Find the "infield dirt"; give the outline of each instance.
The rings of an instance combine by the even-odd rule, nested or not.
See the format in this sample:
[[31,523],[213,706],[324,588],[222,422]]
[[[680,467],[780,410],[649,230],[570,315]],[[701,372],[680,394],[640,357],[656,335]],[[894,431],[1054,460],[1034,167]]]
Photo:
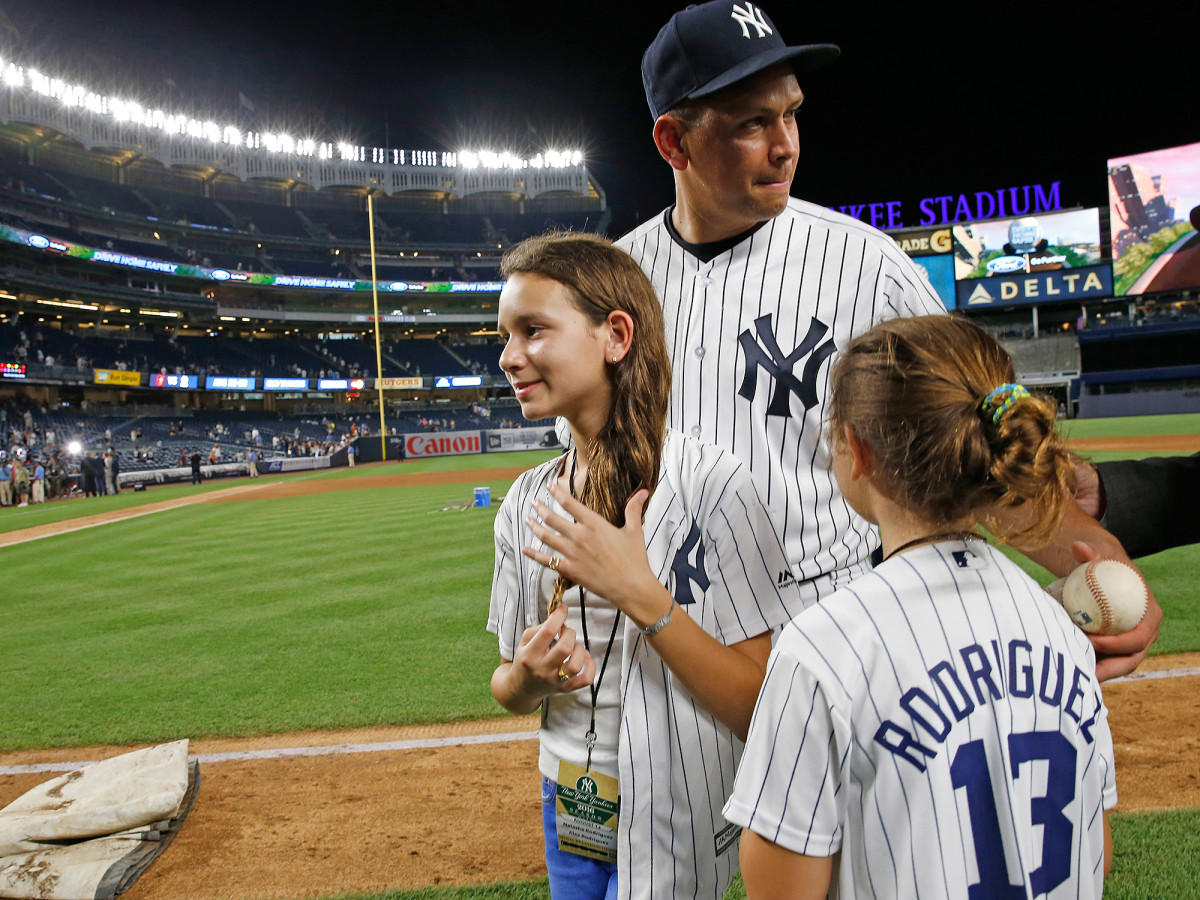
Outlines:
[[[175,841],[124,897],[134,900],[261,900],[323,896],[354,891],[523,880],[543,875],[536,741],[521,734],[537,730],[536,717],[512,718],[418,727],[366,729],[191,741],[190,753],[202,755],[256,750],[511,734],[516,739],[495,743],[206,763],[196,805]],[[1105,689],[1114,739],[1121,811],[1200,807],[1200,675],[1111,683]],[[418,483],[466,483],[515,477],[519,469],[417,474],[369,475],[354,478],[306,481],[291,479],[261,486],[246,483],[185,501],[220,502]],[[132,748],[92,747],[0,754],[0,767],[103,759]],[[0,775],[0,807],[53,775],[41,774]],[[1141,672],[1200,668],[1199,653],[1148,660]],[[78,519],[46,527],[48,535],[78,526]],[[1168,439],[1153,438],[1160,450]]]

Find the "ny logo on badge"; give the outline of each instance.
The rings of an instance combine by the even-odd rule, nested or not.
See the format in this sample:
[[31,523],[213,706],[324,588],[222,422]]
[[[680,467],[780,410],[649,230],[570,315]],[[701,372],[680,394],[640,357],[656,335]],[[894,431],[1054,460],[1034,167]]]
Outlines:
[[[764,369],[776,382],[767,411],[768,415],[791,417],[790,396],[795,393],[807,411],[817,404],[816,382],[820,366],[837,350],[831,338],[817,346],[829,327],[813,317],[804,340],[790,353],[785,356],[772,329],[772,314],[757,318],[754,323],[757,341],[748,328],[737,339],[746,358],[746,367],[739,395],[752,402],[756,396],[758,368]],[[808,354],[800,379],[793,373],[793,367]]]
[[691,585],[695,582],[702,594],[709,588],[710,582],[705,570],[705,554],[700,532],[693,519],[690,530],[682,545],[676,553],[671,568],[675,578],[674,600],[681,606],[695,602]]
[[747,2],[744,9],[734,4],[731,16],[740,26],[744,37],[750,39],[748,26],[752,25],[756,30],[758,39],[768,34],[773,34],[773,30],[765,19],[762,10]]

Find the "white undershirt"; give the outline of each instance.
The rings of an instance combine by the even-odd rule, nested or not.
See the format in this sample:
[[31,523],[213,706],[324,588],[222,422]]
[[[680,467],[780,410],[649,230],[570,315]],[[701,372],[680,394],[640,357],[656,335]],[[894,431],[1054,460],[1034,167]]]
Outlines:
[[[548,712],[540,730],[539,771],[545,777],[557,782],[559,762],[564,760],[583,767],[587,761],[585,738],[591,722],[591,690],[586,686],[570,693],[554,694],[547,698]],[[618,774],[617,754],[621,716],[621,682],[623,627],[618,627],[600,685],[596,707],[596,742],[592,754],[592,769],[615,778]],[[598,595],[588,591],[585,598],[587,621],[588,643],[596,665],[596,678],[600,678],[601,668],[617,614],[616,608]],[[576,586],[567,591],[564,597],[568,610],[566,626],[576,632],[578,654],[585,648],[581,617],[580,588]],[[556,575],[546,569],[538,586],[547,598],[552,596]],[[577,668],[580,660],[574,659],[570,668]]]

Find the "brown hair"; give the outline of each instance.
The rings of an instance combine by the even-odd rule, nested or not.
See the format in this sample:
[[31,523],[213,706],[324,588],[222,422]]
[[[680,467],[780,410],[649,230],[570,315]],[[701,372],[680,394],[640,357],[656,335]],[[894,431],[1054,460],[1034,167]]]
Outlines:
[[[833,370],[829,421],[834,442],[841,442],[846,427],[869,447],[874,459],[873,484],[895,502],[931,521],[953,521],[972,516],[1003,540],[1030,549],[1047,544],[1075,488],[1072,460],[1055,428],[1055,404],[1036,396],[1021,397],[1001,410],[1012,391],[989,396],[998,386],[1016,381],[1010,354],[987,332],[958,315],[935,315],[887,320],[858,337],[840,357]],[[1027,508],[1026,527],[1001,524],[996,514],[1020,507]]]
[[[546,276],[566,287],[577,309],[595,326],[604,322],[612,311],[625,311],[633,321],[633,342],[622,361],[605,366],[613,389],[609,418],[587,448],[589,467],[579,500],[617,526],[624,526],[624,507],[630,496],[641,487],[653,492],[657,483],[665,433],[671,374],[662,310],[650,281],[632,258],[601,236],[582,232],[552,232],[523,241],[504,254],[500,273],[506,278],[519,272]],[[560,575],[554,596],[558,599],[568,583]]]

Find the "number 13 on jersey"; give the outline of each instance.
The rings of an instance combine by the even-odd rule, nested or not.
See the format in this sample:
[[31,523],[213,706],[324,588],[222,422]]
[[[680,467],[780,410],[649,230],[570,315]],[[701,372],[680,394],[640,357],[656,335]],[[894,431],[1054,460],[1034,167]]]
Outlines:
[[[1059,731],[1033,731],[1008,735],[1009,772],[993,774],[989,769],[984,740],[975,740],[958,747],[950,768],[954,788],[965,791],[979,881],[969,887],[969,900],[1013,900],[1027,897],[1024,885],[1011,883],[996,795],[1001,788],[1007,792],[999,808],[1017,811],[1026,796],[1031,824],[1041,827],[1042,842],[1039,866],[1030,873],[1033,897],[1045,895],[1070,877],[1075,825],[1065,812],[1076,796],[1076,748]],[[1015,847],[1011,849],[1018,857],[1029,848]]]

